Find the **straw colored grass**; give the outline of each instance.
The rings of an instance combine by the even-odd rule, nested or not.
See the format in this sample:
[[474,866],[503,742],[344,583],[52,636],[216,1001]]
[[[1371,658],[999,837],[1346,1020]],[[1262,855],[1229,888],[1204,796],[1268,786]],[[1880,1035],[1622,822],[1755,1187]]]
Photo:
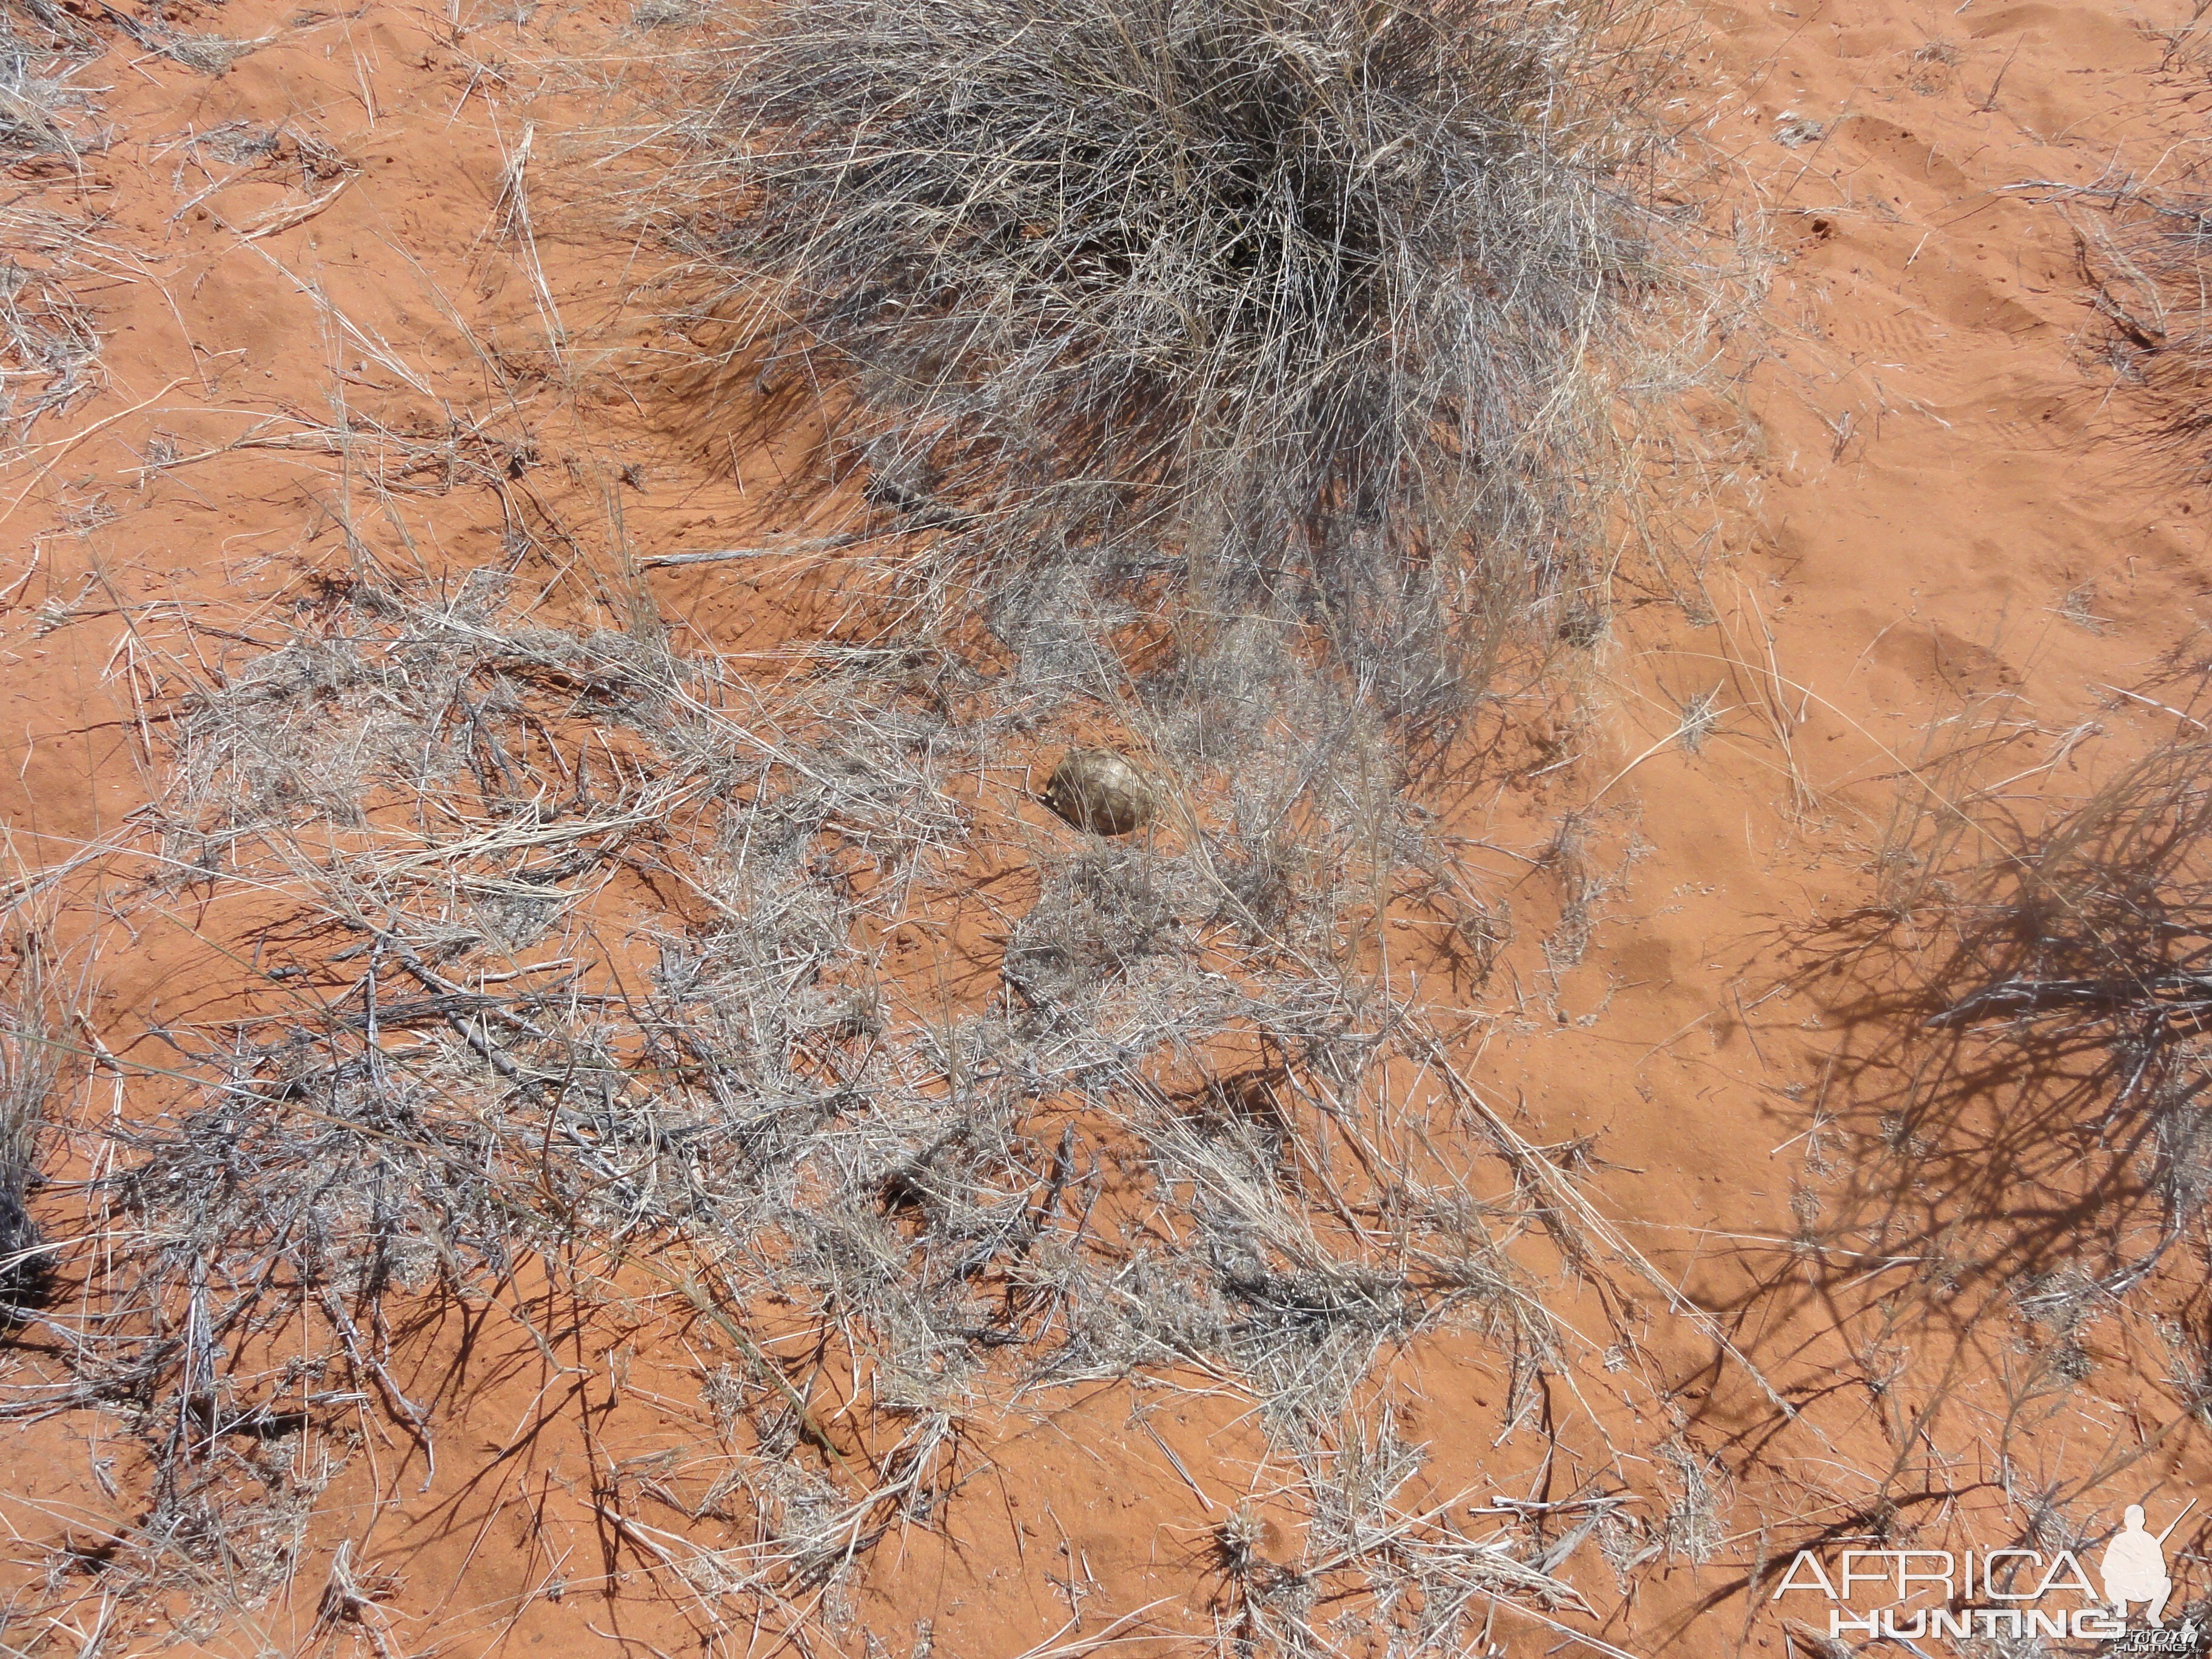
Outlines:
[[1018,643],[1097,604],[1175,605],[1181,657],[1203,659],[1234,617],[1263,617],[1322,641],[1361,695],[1412,730],[1458,715],[1528,611],[1589,574],[1620,456],[1613,399],[1638,306],[1671,279],[1665,225],[1638,197],[1652,129],[1642,108],[1650,12],[1636,0],[1553,5],[1516,0],[955,0],[919,9],[876,0],[792,0],[742,37],[680,175],[690,240],[727,275],[760,384],[791,401],[827,400],[872,504],[904,526],[933,532],[933,568],[968,610]]

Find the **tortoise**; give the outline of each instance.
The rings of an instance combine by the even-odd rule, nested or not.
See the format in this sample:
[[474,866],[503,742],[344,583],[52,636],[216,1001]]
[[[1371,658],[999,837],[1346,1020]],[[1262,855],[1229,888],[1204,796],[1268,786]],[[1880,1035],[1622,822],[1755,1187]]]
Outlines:
[[1106,836],[1123,836],[1145,825],[1154,817],[1158,806],[1145,778],[1125,757],[1109,749],[1070,750],[1058,763],[1041,797],[1055,813],[1078,829]]

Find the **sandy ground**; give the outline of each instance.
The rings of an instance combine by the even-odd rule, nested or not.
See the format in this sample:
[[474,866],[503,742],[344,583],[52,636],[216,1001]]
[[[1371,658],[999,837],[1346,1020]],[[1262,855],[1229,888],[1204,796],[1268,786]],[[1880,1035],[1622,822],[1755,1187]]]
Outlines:
[[[1455,1059],[1532,1145],[1567,1147],[1594,1212],[1652,1268],[1626,1303],[1562,1293],[1563,1319],[1620,1321],[1640,1345],[1623,1374],[1591,1352],[1532,1395],[1476,1334],[1425,1333],[1389,1356],[1379,1376],[1438,1504],[1545,1499],[1601,1471],[1638,1498],[1655,1551],[1625,1563],[1586,1540],[1556,1566],[1589,1604],[1547,1616],[1635,1655],[1810,1651],[1765,1595],[1790,1552],[1813,1540],[2015,1541],[2046,1513],[2100,1536],[2127,1501],[2174,1512],[2212,1468],[2176,1370],[2203,1311],[2185,1274],[2082,1322],[2063,1382],[2009,1292],[2062,1263],[2067,1238],[1935,1166],[1915,1183],[1873,1157],[1886,1085],[1842,1061],[1880,1036],[1825,925],[1866,901],[1896,781],[1935,721],[2006,691],[2074,788],[2155,729],[2123,696],[2201,635],[2212,580],[2202,493],[2135,439],[2087,300],[2078,230],[2094,213],[2049,187],[2173,173],[2200,140],[2203,68],[2159,33],[2186,23],[2181,5],[1856,3],[1703,7],[1688,21],[1677,114],[1695,131],[1700,185],[1766,253],[1761,319],[1734,337],[1701,432],[1723,508],[1712,532],[1656,574],[1631,572],[1611,635],[1542,732],[1543,776],[1456,804],[1452,830],[1522,852],[1495,872],[1524,919],[1558,915],[1559,872],[1530,865],[1560,813],[1593,801],[1591,867],[1608,877],[1588,954],[1554,983],[1526,925]],[[99,383],[0,451],[0,804],[19,870],[55,866],[118,836],[158,788],[161,710],[191,657],[227,661],[276,629],[302,575],[372,556],[436,580],[497,559],[518,525],[548,545],[531,574],[572,610],[627,593],[713,650],[763,651],[817,626],[808,588],[719,564],[649,568],[651,558],[808,526],[760,523],[760,488],[805,451],[732,441],[742,392],[702,384],[647,282],[670,257],[635,228],[635,173],[591,165],[622,145],[635,63],[674,46],[618,7],[298,9],[267,0],[185,1],[154,33],[81,9],[111,45],[78,72],[77,157],[15,169],[6,209],[26,265],[53,265],[30,215],[71,222],[65,285],[99,334]],[[686,1456],[708,1432],[700,1391],[718,1339],[641,1269],[626,1281],[516,1283],[558,1354],[514,1320],[432,1334],[411,1352],[409,1388],[457,1366],[434,1443],[366,1425],[295,1548],[228,1629],[195,1621],[196,1589],[108,1603],[91,1558],[140,1510],[149,1474],[125,1415],[58,1410],[4,1430],[11,1650],[684,1651],[832,1650],[975,1656],[1110,1651],[1163,1631],[1216,1632],[1231,1604],[1215,1549],[1222,1519],[1252,1501],[1267,1559],[1298,1560],[1301,1526],[1251,1402],[1230,1388],[1098,1383],[975,1413],[957,1490],[926,1522],[904,1522],[810,1604],[768,1612],[673,1572],[671,1551],[723,1534],[665,1503],[620,1514],[600,1472]],[[92,942],[86,1120],[144,1109],[157,1026],[216,1018],[240,1003],[235,908],[117,929],[78,896],[49,924],[60,957]],[[875,1455],[896,1430],[845,1416],[834,1353],[806,1384],[846,1455]],[[1505,1653],[1560,1651],[1561,1632],[1501,1607],[1490,1638]],[[1935,1135],[1995,1133],[2002,1102],[1966,1098]],[[341,1540],[360,1599],[319,1616]],[[36,1343],[6,1362],[19,1382],[46,1376]],[[1670,740],[1692,706],[1711,711],[1699,744]]]

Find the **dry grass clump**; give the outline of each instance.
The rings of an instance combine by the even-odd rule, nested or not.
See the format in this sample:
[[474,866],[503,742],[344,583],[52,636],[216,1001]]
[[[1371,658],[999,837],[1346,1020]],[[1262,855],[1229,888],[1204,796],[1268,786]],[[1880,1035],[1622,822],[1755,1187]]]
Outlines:
[[40,189],[67,186],[81,170],[84,154],[102,141],[82,130],[91,98],[70,84],[71,75],[98,46],[94,36],[66,12],[41,3],[0,13],[0,174],[17,185],[0,210],[0,447],[21,441],[41,415],[59,410],[97,386],[98,339],[87,310],[70,291],[87,228],[76,219],[40,203]]
[[2062,199],[2096,209],[2078,219],[2077,233],[2083,276],[2103,325],[2099,353],[2125,386],[2139,388],[2148,407],[2143,422],[2152,442],[2169,453],[2199,482],[2212,472],[2212,295],[2207,289],[2208,258],[2212,258],[2212,200],[2197,182],[2167,190],[2052,187]]
[[12,171],[33,167],[40,156],[58,155],[73,161],[78,154],[67,129],[70,117],[89,107],[88,96],[68,84],[75,63],[96,51],[96,37],[68,12],[43,0],[29,0],[0,15],[0,160]]
[[[1588,1606],[1573,1587],[1547,1571],[1571,1551],[1534,1552],[1510,1511],[1490,1510],[1493,1525],[1471,1525],[1461,1517],[1486,1512],[1468,1504],[1409,1504],[1409,1491],[1426,1462],[1421,1451],[1398,1437],[1394,1416],[1385,1410],[1308,1470],[1315,1499],[1301,1554],[1282,1560],[1273,1523],[1248,1504],[1231,1510],[1214,1528],[1212,1553],[1224,1589],[1216,1606],[1218,1632],[1240,1652],[1304,1655],[1352,1650],[1388,1630],[1383,1652],[1416,1654],[1483,1651],[1484,1644],[1466,1645],[1493,1598],[1588,1612]],[[1358,1613],[1328,1620],[1317,1616],[1328,1603],[1346,1597],[1348,1570],[1355,1570],[1366,1588]]]
[[40,417],[60,411],[100,385],[99,338],[90,313],[68,285],[81,241],[80,228],[66,218],[18,204],[0,209],[0,238],[14,232],[12,252],[0,258],[0,439],[9,444],[24,442]]
[[832,400],[874,505],[931,532],[967,604],[1017,635],[1058,572],[1151,608],[1170,592],[1188,600],[1180,652],[1197,655],[1224,619],[1255,615],[1318,629],[1364,696],[1415,726],[1450,713],[1487,672],[1499,629],[1581,568],[1597,536],[1609,429],[1603,365],[1661,263],[1631,181],[1647,142],[1636,52],[1649,21],[1636,0],[1537,4],[1515,0],[952,0],[921,9],[877,0],[792,0],[741,40],[690,185],[699,202],[689,231],[739,288],[763,385]]
[[0,1006],[0,1325],[11,1325],[31,1316],[44,1303],[49,1286],[49,1245],[27,1203],[40,1176],[43,1144],[51,1133],[53,1103],[67,1070],[68,1045],[57,1041],[46,1018],[45,1000],[33,983],[28,1001]]

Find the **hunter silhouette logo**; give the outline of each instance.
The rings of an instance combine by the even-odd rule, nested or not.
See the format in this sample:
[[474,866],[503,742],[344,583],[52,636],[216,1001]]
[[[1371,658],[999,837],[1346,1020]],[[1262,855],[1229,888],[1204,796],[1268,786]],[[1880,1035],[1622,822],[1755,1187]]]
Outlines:
[[2124,1528],[2108,1546],[2100,1562],[2103,1585],[2116,1617],[2125,1621],[2130,1603],[2147,1603],[2147,1621],[2154,1628],[2163,1628],[2162,1613],[2173,1586],[2166,1567],[2163,1546],[2166,1538],[2194,1504],[2193,1498],[2179,1516],[2155,1538],[2145,1529],[2145,1511],[2141,1505],[2130,1505],[2124,1513]]

